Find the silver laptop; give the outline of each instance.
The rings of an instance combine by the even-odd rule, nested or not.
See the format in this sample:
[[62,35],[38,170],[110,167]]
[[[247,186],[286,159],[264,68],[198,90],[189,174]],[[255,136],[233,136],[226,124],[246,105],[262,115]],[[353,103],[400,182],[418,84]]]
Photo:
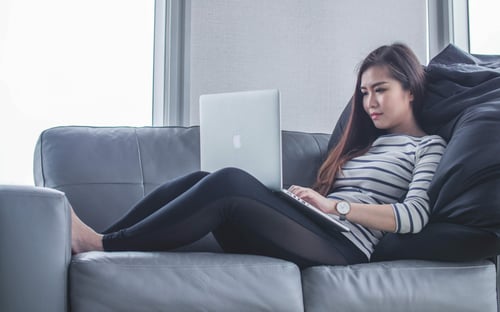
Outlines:
[[282,189],[281,160],[281,134],[280,111],[280,98],[278,89],[255,91],[202,95],[200,99],[200,152],[201,170],[211,172],[226,167],[236,167],[244,170],[251,174],[273,191]]
[[226,167],[234,167],[242,169],[251,174],[266,186],[291,202],[299,209],[330,229],[338,231],[349,231],[349,228],[336,219],[326,214],[282,188],[282,154],[280,108],[280,97],[278,89],[240,92],[200,95],[200,151],[201,171],[213,172]]

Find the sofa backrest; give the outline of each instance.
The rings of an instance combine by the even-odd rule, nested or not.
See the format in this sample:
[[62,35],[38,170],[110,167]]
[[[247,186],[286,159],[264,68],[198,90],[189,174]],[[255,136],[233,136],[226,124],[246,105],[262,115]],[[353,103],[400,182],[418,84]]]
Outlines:
[[[34,159],[34,176],[36,185],[56,189],[64,192],[75,210],[85,222],[98,231],[102,231],[128,210],[133,204],[160,184],[176,177],[199,170],[200,166],[199,152],[199,127],[89,127],[67,126],[48,129],[41,134],[36,145]],[[292,184],[309,185],[313,183],[317,171],[326,154],[329,135],[287,131],[283,131],[283,178],[285,187]]]

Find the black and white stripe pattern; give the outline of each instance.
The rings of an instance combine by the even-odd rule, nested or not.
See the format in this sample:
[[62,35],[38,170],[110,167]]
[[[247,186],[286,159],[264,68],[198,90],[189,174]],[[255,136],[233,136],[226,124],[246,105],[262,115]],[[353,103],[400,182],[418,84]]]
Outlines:
[[[344,200],[355,203],[378,204],[391,204],[394,210],[396,222],[396,233],[417,233],[425,226],[429,219],[430,212],[429,201],[427,190],[446,147],[446,143],[441,137],[434,135],[419,137],[389,134],[378,138],[367,153],[351,160],[344,165],[335,182],[333,193],[327,197],[339,200]],[[344,220],[351,232],[343,234],[370,258],[375,246],[384,234],[384,232],[367,228]]]

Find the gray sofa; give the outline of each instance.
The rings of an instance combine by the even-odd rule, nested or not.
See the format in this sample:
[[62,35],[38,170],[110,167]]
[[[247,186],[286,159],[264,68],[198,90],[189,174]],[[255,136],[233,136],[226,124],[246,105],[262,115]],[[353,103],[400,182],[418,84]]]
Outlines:
[[[36,187],[22,186],[0,186],[0,311],[186,311],[484,311],[497,311],[497,272],[495,262],[490,260],[467,262],[444,262],[417,260],[395,260],[348,266],[319,266],[301,270],[294,264],[283,260],[253,255],[223,254],[211,234],[189,246],[171,252],[92,252],[71,256],[69,202],[85,222],[98,231],[102,230],[138,200],[162,182],[199,169],[199,127],[149,127],[143,128],[121,127],[59,127],[46,130],[41,134],[35,150],[34,167]],[[329,135],[283,131],[283,166],[285,184],[310,185],[327,150]]]

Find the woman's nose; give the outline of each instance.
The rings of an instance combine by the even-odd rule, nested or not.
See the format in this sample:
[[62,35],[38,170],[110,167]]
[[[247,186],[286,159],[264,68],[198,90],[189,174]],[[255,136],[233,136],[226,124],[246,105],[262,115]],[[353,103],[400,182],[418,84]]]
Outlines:
[[365,99],[366,99],[368,107],[376,107],[378,103],[377,102],[375,96],[374,97],[371,93],[367,94]]

